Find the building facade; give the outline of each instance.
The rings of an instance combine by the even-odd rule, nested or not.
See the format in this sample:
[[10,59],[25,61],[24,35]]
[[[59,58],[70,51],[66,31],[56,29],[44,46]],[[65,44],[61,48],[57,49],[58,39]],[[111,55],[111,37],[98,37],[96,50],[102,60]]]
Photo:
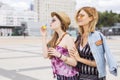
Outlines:
[[37,13],[29,10],[30,11],[26,10],[28,11],[19,11],[13,10],[15,9],[6,4],[2,3],[0,5],[0,36],[12,36],[14,32],[14,29],[17,27],[22,27],[23,23],[25,25],[27,25],[28,22],[37,22]]
[[54,11],[63,11],[67,13],[71,19],[71,23],[72,22],[70,26],[74,27],[75,23],[74,16],[75,12],[75,8],[76,4],[75,0],[34,0],[34,11],[37,12],[38,16],[38,21],[42,24],[40,25],[49,24],[50,23],[51,17],[50,13]]

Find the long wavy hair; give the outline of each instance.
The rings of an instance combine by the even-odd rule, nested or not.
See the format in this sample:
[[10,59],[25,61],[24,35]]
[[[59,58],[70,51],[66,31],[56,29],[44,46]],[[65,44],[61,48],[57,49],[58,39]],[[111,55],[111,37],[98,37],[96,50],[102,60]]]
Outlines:
[[[56,43],[58,39],[58,37],[59,37],[57,32],[54,32],[52,36],[52,38],[47,44],[47,46],[52,47],[56,47]],[[61,28],[65,33],[69,25],[65,25],[64,21],[61,21],[63,20],[59,17],[60,16],[56,14],[53,16],[55,16],[60,20],[61,24]]]
[[[87,13],[89,17],[92,17],[92,21],[89,22],[88,34],[95,31],[95,28],[98,21],[98,13],[96,9],[92,7],[82,7],[82,8],[78,10],[75,17],[76,23],[78,22],[78,16],[81,10],[83,10]],[[80,32],[79,36],[78,36],[76,41],[75,42],[76,48],[77,48],[80,42],[80,37],[84,32],[83,27],[79,26],[79,34]]]
[[[81,10],[83,10],[87,13],[89,17],[92,17],[92,21],[89,22],[89,28],[88,33],[94,32],[95,30],[96,25],[98,21],[98,14],[97,10],[93,7],[82,7],[82,8],[78,10],[75,17],[76,23],[78,22],[78,15]],[[84,32],[83,27],[79,26],[80,34],[83,34]]]

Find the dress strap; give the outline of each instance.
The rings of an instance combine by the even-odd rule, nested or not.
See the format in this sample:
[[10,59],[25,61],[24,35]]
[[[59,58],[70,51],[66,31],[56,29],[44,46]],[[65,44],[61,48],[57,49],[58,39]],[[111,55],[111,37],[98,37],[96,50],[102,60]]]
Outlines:
[[56,44],[56,46],[60,43],[63,38],[67,33],[64,33],[60,39]]

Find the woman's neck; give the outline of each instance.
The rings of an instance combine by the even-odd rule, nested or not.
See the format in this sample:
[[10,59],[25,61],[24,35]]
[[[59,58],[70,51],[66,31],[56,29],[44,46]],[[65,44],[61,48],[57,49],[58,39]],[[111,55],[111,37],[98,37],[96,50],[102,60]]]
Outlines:
[[88,33],[89,27],[89,25],[84,25],[83,28],[83,35],[88,35],[89,31]]
[[61,30],[56,30],[57,34],[58,32],[58,37],[61,38],[64,33],[65,35],[65,32],[64,31],[60,29]]

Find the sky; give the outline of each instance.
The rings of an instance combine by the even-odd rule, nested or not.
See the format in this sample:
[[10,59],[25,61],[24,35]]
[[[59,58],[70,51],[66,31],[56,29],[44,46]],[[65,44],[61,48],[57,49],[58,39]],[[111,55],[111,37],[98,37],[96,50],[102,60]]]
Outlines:
[[[84,6],[90,6],[94,7],[99,11],[103,11],[108,10],[108,11],[112,10],[114,12],[120,13],[120,0],[76,0],[77,5],[76,3],[76,9],[78,9]],[[32,0],[0,0],[0,2],[2,2],[6,3],[11,6],[18,10],[25,10],[29,8],[29,5],[34,1]]]
[[10,5],[10,6],[15,8],[17,10],[27,10],[28,9],[30,4],[31,4],[33,0],[0,0],[0,2],[6,3],[6,4]]
[[76,0],[77,3],[76,8],[77,9],[78,9],[84,6],[88,6],[95,7],[97,10],[102,12],[108,10],[108,11],[112,10],[113,12],[120,13],[120,0]]

